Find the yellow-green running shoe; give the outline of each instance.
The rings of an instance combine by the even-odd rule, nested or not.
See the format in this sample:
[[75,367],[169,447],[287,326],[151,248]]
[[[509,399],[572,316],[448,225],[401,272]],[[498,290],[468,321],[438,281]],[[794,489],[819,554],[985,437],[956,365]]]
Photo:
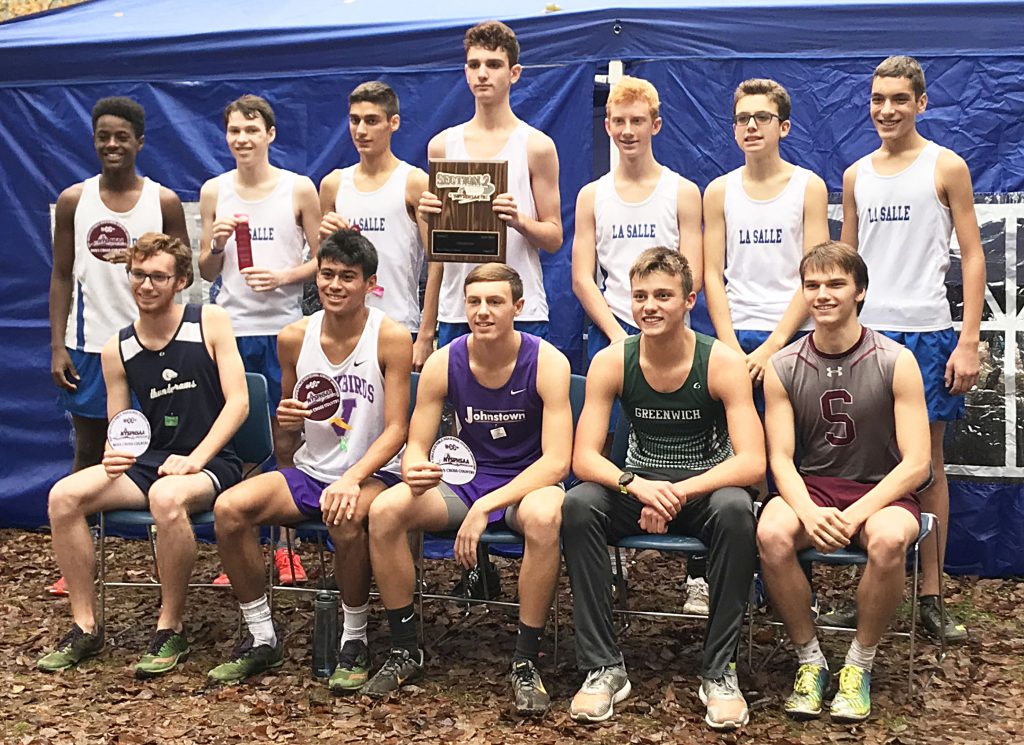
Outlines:
[[826,666],[813,664],[804,664],[799,666],[796,675],[792,692],[785,702],[784,709],[787,714],[796,719],[809,719],[818,717],[821,713],[823,698],[829,683],[829,672]]
[[831,703],[830,714],[833,721],[838,722],[859,722],[867,719],[871,712],[870,693],[870,673],[854,665],[846,665],[839,671],[839,690]]
[[55,672],[69,668],[89,657],[99,654],[104,645],[104,634],[101,626],[94,634],[85,633],[77,624],[73,624],[72,628],[56,646],[54,650],[37,661],[37,669],[47,672]]
[[171,629],[158,629],[151,642],[147,651],[136,665],[135,670],[136,677],[142,679],[157,677],[171,671],[179,664],[187,660],[190,650],[187,640],[183,632],[176,632]]
[[339,653],[337,665],[334,672],[329,678],[328,686],[331,692],[338,695],[357,692],[368,681],[371,662],[368,647],[362,640],[350,639],[343,646]]

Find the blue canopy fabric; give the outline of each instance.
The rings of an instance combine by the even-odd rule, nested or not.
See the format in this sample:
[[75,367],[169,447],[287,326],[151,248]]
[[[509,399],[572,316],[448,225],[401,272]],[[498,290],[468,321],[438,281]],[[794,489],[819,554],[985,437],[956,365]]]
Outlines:
[[0,320],[4,353],[0,357],[0,525],[33,527],[44,524],[47,489],[71,466],[70,432],[49,377],[48,286],[50,270],[50,207],[62,189],[97,172],[88,111],[99,97],[131,95],[147,108],[147,131],[138,169],[193,202],[204,180],[234,166],[224,141],[220,111],[241,93],[256,92],[272,102],[279,121],[271,161],[319,180],[331,169],[356,162],[345,124],[347,92],[364,80],[381,78],[397,89],[403,123],[392,144],[399,157],[424,167],[426,144],[435,133],[471,117],[474,103],[463,81],[462,35],[467,27],[486,18],[502,18],[517,31],[525,71],[511,98],[517,115],[552,136],[558,150],[565,244],[559,254],[543,257],[554,341],[581,370],[583,315],[571,289],[570,254],[576,193],[593,177],[594,76],[609,59],[625,60],[628,71],[651,79],[662,94],[665,127],[654,143],[657,158],[704,188],[711,179],[741,163],[728,124],[734,86],[745,77],[776,77],[794,94],[794,127],[783,154],[823,175],[831,191],[839,191],[843,168],[876,146],[866,107],[871,70],[884,57],[896,52],[917,55],[928,73],[930,106],[921,124],[924,134],[965,155],[978,192],[1024,192],[1024,36],[1019,33],[1024,16],[1020,2],[841,2],[837,0],[756,2],[622,2],[610,9],[590,0],[560,0],[558,12],[543,13],[543,2],[412,3],[407,0],[308,0],[297,4],[258,0],[95,0],[0,25],[0,139],[0,255],[7,270],[0,274]]

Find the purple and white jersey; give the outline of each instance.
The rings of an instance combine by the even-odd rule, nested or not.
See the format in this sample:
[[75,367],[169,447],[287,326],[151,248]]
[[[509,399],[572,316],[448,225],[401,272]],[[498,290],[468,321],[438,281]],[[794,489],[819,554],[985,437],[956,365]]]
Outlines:
[[[537,370],[540,338],[526,333],[518,332],[522,338],[515,367],[509,379],[502,387],[494,389],[481,386],[471,371],[468,356],[468,335],[457,338],[449,347],[447,399],[454,409],[459,430],[458,435],[472,451],[477,463],[477,474],[467,491],[478,492],[480,496],[506,483],[540,458],[543,414],[543,402],[537,391]],[[472,488],[479,482],[489,482],[485,492]]]
[[[348,357],[336,366],[326,357],[320,341],[324,311],[318,311],[309,317],[296,366],[296,376],[300,381],[305,375],[315,372],[327,374],[335,380],[341,392],[341,401],[337,414],[328,421],[305,420],[303,431],[303,442],[294,455],[295,468],[322,482],[331,483],[337,480],[364,455],[386,426],[384,410],[384,374],[378,362],[378,340],[384,313],[377,308],[368,308],[368,314],[360,339]],[[396,456],[380,470],[400,475],[400,454]]]

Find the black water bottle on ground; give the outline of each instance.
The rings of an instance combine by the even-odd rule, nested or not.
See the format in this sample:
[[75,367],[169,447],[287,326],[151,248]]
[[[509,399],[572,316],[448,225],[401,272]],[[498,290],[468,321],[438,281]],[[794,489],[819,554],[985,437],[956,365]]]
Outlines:
[[324,678],[330,677],[333,673],[337,662],[338,620],[338,603],[337,596],[330,592],[318,592],[315,597],[314,606],[314,616],[312,640],[312,657],[311,662],[313,677]]

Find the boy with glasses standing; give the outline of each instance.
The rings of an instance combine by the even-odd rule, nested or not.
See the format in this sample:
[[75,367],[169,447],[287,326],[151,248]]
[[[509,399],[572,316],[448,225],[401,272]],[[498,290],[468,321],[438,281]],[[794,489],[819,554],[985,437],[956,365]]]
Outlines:
[[[759,388],[768,358],[786,344],[800,329],[806,329],[807,312],[799,293],[798,265],[805,251],[828,239],[827,188],[820,177],[781,158],[780,143],[790,132],[791,101],[787,91],[777,82],[765,78],[742,81],[734,93],[733,129],[735,141],[744,154],[745,165],[712,181],[704,195],[704,279],[708,310],[718,338],[744,355],[752,383]],[[754,397],[759,409],[763,410],[763,396]]]

